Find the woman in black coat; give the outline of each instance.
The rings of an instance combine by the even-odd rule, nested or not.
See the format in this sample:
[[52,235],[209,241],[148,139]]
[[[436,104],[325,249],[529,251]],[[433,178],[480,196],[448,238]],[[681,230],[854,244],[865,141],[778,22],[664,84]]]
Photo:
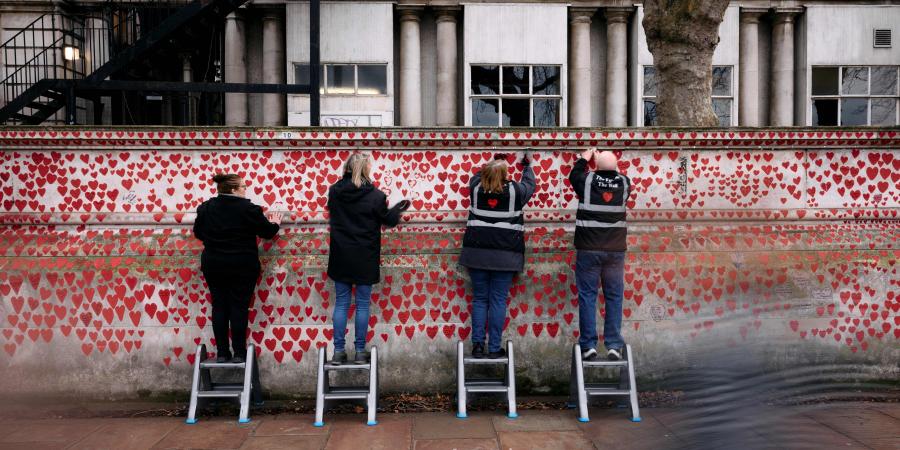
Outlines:
[[372,285],[380,281],[381,226],[393,227],[399,223],[401,213],[409,207],[409,201],[403,200],[392,208],[387,208],[386,195],[371,183],[371,159],[366,153],[353,153],[345,163],[343,178],[329,188],[328,201],[330,232],[330,246],[328,268],[328,276],[334,281],[336,297],[333,319],[335,351],[331,363],[338,364],[346,362],[345,339],[348,312],[351,300],[351,291],[355,285],[355,362],[362,364],[368,362],[368,354],[365,349],[369,318],[369,304]]
[[[194,235],[204,243],[204,249],[201,256],[201,270],[212,295],[212,322],[217,348],[217,362],[244,362],[246,355],[246,337],[249,305],[261,268],[258,256],[257,237],[271,239],[278,233],[281,214],[273,214],[270,221],[263,213],[262,208],[246,198],[246,185],[240,176],[232,174],[226,175],[218,174],[212,179],[217,185],[218,196],[208,200],[199,206],[193,228]],[[231,336],[234,359],[229,348],[229,322],[231,327]]]

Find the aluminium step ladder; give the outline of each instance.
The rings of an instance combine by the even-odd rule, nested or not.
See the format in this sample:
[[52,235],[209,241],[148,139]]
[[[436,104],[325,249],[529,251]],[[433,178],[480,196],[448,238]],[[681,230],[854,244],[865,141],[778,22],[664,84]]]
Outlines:
[[[326,360],[326,346],[319,348],[317,369],[318,375],[316,391],[316,409],[314,426],[319,427],[324,426],[323,416],[327,400],[365,400],[367,408],[367,425],[372,426],[377,425],[376,416],[378,393],[378,354],[377,347],[372,347],[370,353],[370,361],[366,364],[357,364],[352,362],[336,365]],[[366,370],[370,373],[368,386],[331,386],[329,379],[329,371],[359,371]]]
[[[518,417],[516,406],[515,362],[512,342],[507,342],[507,356],[502,358],[476,358],[464,356],[464,348],[463,341],[458,341],[457,373],[458,383],[457,398],[458,408],[457,417],[463,419],[467,417],[467,406],[468,394],[493,393],[506,393],[508,404],[508,412],[507,417],[513,419]],[[466,365],[474,366],[479,365],[506,365],[506,376],[502,379],[466,379],[465,370]]]
[[[573,349],[570,384],[570,394],[573,401],[577,399],[578,417],[579,422],[589,422],[588,409],[589,398],[593,396],[625,396],[629,398],[631,413],[633,422],[641,422],[639,410],[632,354],[630,345],[625,345],[624,359],[617,361],[602,360],[582,361],[581,345],[575,344]],[[619,368],[619,383],[585,383],[585,375],[583,371],[588,368]]]
[[[259,373],[255,349],[253,344],[248,345],[246,361],[242,363],[218,363],[213,360],[209,360],[205,344],[197,346],[195,357],[190,402],[186,424],[197,424],[196,411],[200,401],[215,398],[225,398],[238,400],[240,405],[239,422],[244,423],[250,422],[249,410],[251,399],[255,405],[262,404],[262,389],[259,379]],[[212,381],[211,369],[243,370],[243,383],[221,383]]]

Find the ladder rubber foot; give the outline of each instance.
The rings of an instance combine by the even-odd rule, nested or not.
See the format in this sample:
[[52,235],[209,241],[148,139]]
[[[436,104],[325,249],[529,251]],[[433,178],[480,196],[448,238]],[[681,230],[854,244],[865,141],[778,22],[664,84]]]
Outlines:
[[313,426],[316,427],[323,427],[325,425],[324,422],[314,422]]
[[466,414],[458,413],[457,412],[456,417],[459,419],[466,419],[467,417],[467,415]]
[[199,420],[195,418],[193,419],[186,419],[185,422],[187,424],[196,424],[198,421]]
[[639,417],[635,417],[637,418],[632,418],[631,421],[634,422],[640,422],[643,420]]
[[245,419],[239,419],[238,422],[241,423],[250,423],[251,421],[251,419],[249,418]]
[[506,416],[510,419],[516,419],[518,416],[518,414],[516,413],[510,413]]
[[369,421],[365,424],[368,426],[373,426],[377,425],[378,422],[374,420],[373,421]]
[[588,418],[583,418],[579,417],[578,420],[580,422],[585,423],[589,422],[590,419]]

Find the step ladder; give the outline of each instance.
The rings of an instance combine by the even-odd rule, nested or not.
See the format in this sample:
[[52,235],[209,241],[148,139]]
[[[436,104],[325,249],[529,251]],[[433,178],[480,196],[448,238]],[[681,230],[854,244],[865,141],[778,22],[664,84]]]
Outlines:
[[[249,413],[250,400],[255,404],[262,404],[262,388],[260,382],[255,349],[253,344],[248,345],[246,362],[242,363],[218,363],[208,357],[206,346],[202,344],[197,347],[195,357],[190,402],[186,424],[197,424],[196,412],[199,401],[214,398],[225,398],[238,400],[240,405],[239,422],[244,423],[250,422]],[[243,383],[223,383],[213,382],[210,371],[212,369],[243,370]]]
[[[516,406],[515,373],[515,362],[512,342],[507,342],[507,356],[502,358],[475,358],[464,355],[464,347],[463,342],[459,340],[458,345],[457,371],[458,385],[457,398],[458,408],[457,417],[463,419],[467,417],[467,406],[468,394],[495,393],[506,393],[508,404],[508,413],[507,417],[513,419],[518,417]],[[502,379],[467,379],[465,373],[466,366],[476,366],[478,365],[506,365],[506,377]]]
[[[625,349],[624,359],[617,361],[600,360],[582,361],[582,353],[580,345],[575,344],[573,349],[570,384],[570,394],[573,401],[577,399],[578,417],[579,422],[589,422],[588,409],[589,398],[593,396],[625,396],[629,398],[632,417],[632,422],[641,422],[640,418],[631,347],[626,344]],[[588,368],[619,368],[619,383],[585,383],[584,370]]]
[[[335,365],[326,360],[326,347],[319,347],[318,360],[318,377],[316,391],[316,409],[314,426],[319,427],[324,426],[323,416],[327,400],[365,400],[367,407],[367,425],[372,426],[377,425],[376,416],[378,393],[378,354],[377,347],[372,347],[370,353],[370,361],[366,364],[358,364],[351,362]],[[329,371],[359,371],[366,370],[370,373],[368,386],[330,386]]]

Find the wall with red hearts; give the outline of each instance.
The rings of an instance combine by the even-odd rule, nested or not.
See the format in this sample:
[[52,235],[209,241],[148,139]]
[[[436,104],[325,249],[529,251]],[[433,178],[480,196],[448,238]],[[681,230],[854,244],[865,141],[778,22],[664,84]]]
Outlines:
[[[505,335],[516,343],[523,384],[537,391],[566,383],[570,348],[578,335],[572,240],[575,198],[566,178],[578,150],[591,145],[615,151],[635,187],[630,206],[624,336],[635,347],[641,379],[660,379],[689,363],[685,349],[710,344],[741,350],[770,346],[792,349],[791,358],[771,356],[766,362],[775,368],[805,361],[862,363],[892,378],[900,361],[900,279],[897,275],[900,197],[900,132],[893,130],[599,130],[209,129],[50,129],[0,128],[0,367],[4,367],[0,392],[128,397],[139,390],[186,392],[195,345],[212,342],[208,295],[198,268],[201,245],[189,232],[197,204],[215,194],[209,176],[217,171],[242,173],[253,201],[267,206],[282,202],[290,213],[280,237],[260,244],[264,269],[251,311],[251,341],[258,346],[265,387],[281,393],[311,395],[317,347],[330,342],[334,289],[325,275],[328,242],[325,195],[348,153],[359,148],[373,151],[376,183],[395,201],[408,197],[414,204],[401,226],[384,233],[383,281],[374,290],[369,341],[382,351],[384,388],[405,391],[447,389],[453,384],[455,342],[471,335],[469,277],[456,265],[468,205],[467,180],[494,152],[509,152],[511,162],[524,147],[534,148],[538,188],[527,210],[527,269],[514,280]],[[422,373],[411,386],[409,372]]]

